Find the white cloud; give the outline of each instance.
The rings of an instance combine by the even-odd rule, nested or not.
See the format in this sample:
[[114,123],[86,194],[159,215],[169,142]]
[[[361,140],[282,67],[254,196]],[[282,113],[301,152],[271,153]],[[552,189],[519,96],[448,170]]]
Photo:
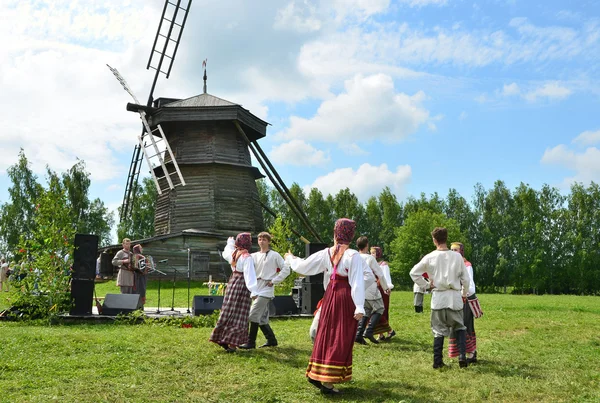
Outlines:
[[324,3],[330,3],[336,14],[338,20],[343,20],[344,18],[351,17],[362,19],[364,19],[376,14],[382,13],[383,11],[387,10],[390,4],[390,0],[325,0]]
[[315,148],[311,145],[301,140],[296,139],[286,143],[284,143],[273,147],[270,153],[270,158],[276,163],[283,165],[310,166],[322,166],[327,164],[330,160],[329,155],[323,151]]
[[400,0],[400,3],[404,3],[409,5],[411,7],[422,7],[430,5],[443,6],[447,4],[447,0]]
[[462,111],[459,116],[458,119],[461,121],[465,121],[463,120],[467,119],[468,115],[466,111]]
[[540,99],[555,100],[560,100],[566,98],[572,94],[572,90],[563,86],[557,82],[549,82],[523,95],[527,101],[531,102],[535,102]]
[[275,16],[274,28],[280,30],[295,30],[299,32],[311,32],[321,30],[322,23],[316,15],[316,7],[308,2],[307,0],[294,0],[289,2],[286,6],[278,10],[276,17]]
[[596,130],[598,131],[585,131],[583,132],[575,138],[572,142],[576,144],[578,144],[582,146],[586,146],[600,143],[600,130]]
[[341,143],[340,145],[339,143],[339,147],[346,155],[353,156],[360,156],[369,155],[370,153],[365,150],[361,148],[355,143]]
[[597,184],[600,180],[600,150],[595,147],[588,147],[582,152],[576,152],[570,149],[561,143],[560,145],[546,149],[542,157],[541,162],[545,164],[561,166],[575,172],[573,176],[565,178],[564,185],[568,186],[574,182],[588,183],[594,180]]
[[[8,46],[0,47],[0,91],[0,119],[3,123],[0,139],[5,157],[0,160],[0,171],[16,161],[19,148],[23,148],[35,173],[43,174],[46,166],[58,172],[68,169],[79,159],[84,160],[93,180],[105,180],[125,176],[128,162],[115,159],[115,152],[131,152],[140,128],[138,117],[124,110],[125,103],[131,101],[104,64],[109,63],[129,71],[130,63],[138,64],[136,48],[148,32],[148,16],[156,13],[149,5],[120,3],[108,4],[103,1],[75,2],[63,0],[54,2],[50,5],[33,2],[3,3],[0,7],[0,17],[5,23],[0,26],[0,33]],[[137,93],[140,89],[140,80],[131,80],[130,84]]]
[[520,94],[520,88],[515,82],[512,83],[508,85],[504,84],[502,91],[502,95],[507,96],[517,95]]
[[323,102],[314,117],[307,119],[295,116],[291,116],[289,128],[278,134],[285,139],[303,138],[303,139],[342,143],[379,139],[390,141],[399,141],[414,133],[418,128],[429,120],[429,112],[420,105],[425,97],[424,93],[419,92],[412,96],[396,92],[391,77],[381,74],[366,77],[359,75],[345,82],[345,91],[334,98]]
[[365,162],[356,171],[351,168],[340,168],[324,176],[317,178],[309,188],[317,188],[325,195],[329,194],[334,195],[343,189],[348,188],[356,195],[360,202],[366,202],[369,197],[379,194],[384,187],[388,186],[394,194],[399,197],[403,197],[405,193],[405,186],[410,181],[411,175],[411,167],[407,165],[398,166],[395,172],[389,170],[386,163],[376,167]]

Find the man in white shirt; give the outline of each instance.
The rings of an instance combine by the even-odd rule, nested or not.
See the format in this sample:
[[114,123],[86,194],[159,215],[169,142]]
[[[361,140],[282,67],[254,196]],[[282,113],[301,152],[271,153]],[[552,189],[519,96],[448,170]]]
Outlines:
[[248,343],[238,346],[243,349],[252,349],[256,348],[256,339],[259,327],[266,338],[266,343],[259,347],[271,347],[279,345],[269,322],[269,306],[272,299],[274,299],[274,285],[281,283],[290,273],[290,266],[286,265],[280,254],[270,249],[271,235],[267,232],[261,232],[258,236],[259,252],[252,253],[257,281],[257,287],[251,296],[253,300],[249,316],[250,323]]
[[461,284],[469,285],[468,273],[461,255],[448,249],[447,244],[447,228],[436,227],[431,233],[436,250],[428,254],[411,269],[410,274],[413,281],[418,285],[423,287],[427,286],[427,281],[422,277],[423,273],[429,273],[429,284],[432,290],[431,309],[431,325],[434,338],[433,351],[434,349],[433,368],[440,368],[444,366],[443,359],[443,353],[444,337],[449,337],[451,331],[456,332],[459,349],[459,364],[461,368],[467,367],[466,350],[466,328],[463,321],[463,296],[466,297],[468,291]]
[[[374,336],[374,330],[378,324],[384,312],[385,308],[383,298],[376,282],[374,282],[365,290],[365,314],[359,323],[355,340],[355,342],[362,344],[367,344],[364,338],[365,337],[375,344],[379,343]],[[359,250],[361,258],[378,279],[384,292],[389,294],[390,290],[387,280],[381,267],[373,256],[369,252],[369,245],[367,236],[362,236],[357,239],[357,247]]]

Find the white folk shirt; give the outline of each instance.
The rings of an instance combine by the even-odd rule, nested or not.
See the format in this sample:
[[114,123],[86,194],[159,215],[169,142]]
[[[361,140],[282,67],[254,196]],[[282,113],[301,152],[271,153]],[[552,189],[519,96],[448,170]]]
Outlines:
[[475,286],[473,273],[473,269],[471,264],[470,264],[466,266],[466,267],[469,277],[469,284],[467,296],[475,295],[476,291]]
[[[359,313],[364,314],[365,286],[365,278],[369,282],[374,282],[374,277],[371,271],[365,272],[366,266],[357,251],[352,249],[347,249],[344,253],[337,266],[336,276],[347,277],[351,288],[351,294],[355,307],[355,314]],[[290,265],[291,269],[302,275],[309,276],[324,273],[323,284],[326,290],[333,272],[333,267],[330,258],[329,249],[325,249],[311,255],[305,259],[303,259],[289,255],[285,262]]]
[[274,285],[281,283],[290,273],[290,269],[289,265],[286,265],[280,254],[273,250],[269,250],[265,253],[261,252],[256,252],[252,254],[257,281],[257,287],[252,296],[258,295],[259,296],[274,299],[274,286],[270,286],[266,285],[270,282]]
[[[366,253],[360,253],[361,257],[370,270],[374,273],[380,281],[381,286],[384,291],[390,288],[389,287],[383,271],[381,267],[377,262],[375,258],[371,255]],[[381,292],[379,290],[376,282],[367,287],[365,294],[365,299],[370,300],[376,300],[382,298]]]
[[384,276],[390,289],[390,290],[394,288],[394,286],[391,279],[391,275],[389,265],[384,261],[383,261],[378,264],[381,266]]
[[432,289],[431,309],[446,309],[459,310],[463,308],[463,304],[461,292],[462,288],[462,284],[468,284],[469,280],[469,276],[462,257],[459,253],[449,250],[435,250],[427,255],[410,270],[410,275],[413,281],[420,286],[425,287],[429,284],[422,276],[423,273],[428,273],[429,278],[435,288]]
[[[238,258],[237,263],[235,268],[231,267],[232,271],[240,272],[243,273],[245,282],[247,288],[251,293],[254,292],[257,286],[256,273],[255,275],[254,263],[251,255],[246,255]],[[222,254],[223,258],[228,261],[229,264],[231,264],[233,259],[233,253],[235,250],[235,241],[233,238],[229,238],[226,246]]]

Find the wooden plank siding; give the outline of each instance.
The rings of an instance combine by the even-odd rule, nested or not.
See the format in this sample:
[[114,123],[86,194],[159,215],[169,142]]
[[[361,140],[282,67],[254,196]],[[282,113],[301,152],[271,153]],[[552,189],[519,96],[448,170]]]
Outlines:
[[[243,140],[232,122],[189,122],[184,125],[180,124],[165,124],[165,132],[186,183],[186,187],[177,187],[158,197],[155,215],[155,235],[164,235],[190,229],[221,233],[234,231],[258,233],[264,229],[264,225],[255,180],[260,174],[256,168],[252,167],[249,149]],[[160,181],[161,188],[167,188],[165,178]]]

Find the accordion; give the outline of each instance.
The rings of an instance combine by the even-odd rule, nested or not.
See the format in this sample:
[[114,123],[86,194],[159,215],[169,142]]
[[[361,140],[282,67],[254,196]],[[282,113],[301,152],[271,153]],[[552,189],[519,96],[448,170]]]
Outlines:
[[484,315],[479,302],[479,301],[476,295],[472,295],[467,298],[467,302],[471,311],[473,314],[474,318],[479,318]]

